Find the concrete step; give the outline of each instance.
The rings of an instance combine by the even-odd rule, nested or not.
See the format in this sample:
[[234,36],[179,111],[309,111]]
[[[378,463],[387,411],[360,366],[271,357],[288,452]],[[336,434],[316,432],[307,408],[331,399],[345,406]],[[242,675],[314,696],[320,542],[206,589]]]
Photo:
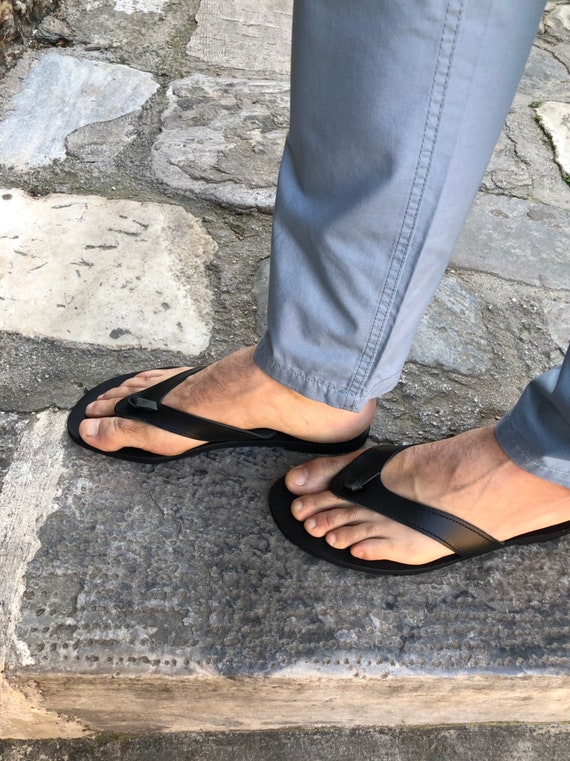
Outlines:
[[32,417],[22,434],[5,477],[1,500],[3,564],[3,643],[8,684],[4,697],[4,737],[80,736],[85,732],[202,731],[296,726],[338,726],[427,725],[485,722],[557,722],[567,720],[570,692],[568,646],[569,588],[566,538],[547,545],[510,549],[420,577],[379,578],[351,572],[314,560],[283,539],[268,515],[265,496],[270,485],[299,455],[249,449],[208,454],[164,465],[135,465],[102,457],[74,446],[64,434],[65,412],[47,410]]

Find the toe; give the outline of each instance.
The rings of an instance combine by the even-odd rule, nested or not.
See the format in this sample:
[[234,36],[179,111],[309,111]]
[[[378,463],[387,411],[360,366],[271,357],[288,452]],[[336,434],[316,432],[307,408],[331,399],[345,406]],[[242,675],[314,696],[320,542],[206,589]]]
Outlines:
[[82,421],[79,428],[79,432],[84,441],[91,446],[106,452],[117,451],[125,447],[135,447],[150,452],[169,456],[180,454],[197,443],[185,437],[176,435],[139,422],[116,417],[106,417],[96,418],[92,417]]
[[420,565],[428,563],[445,556],[453,554],[450,549],[429,537],[413,532],[397,529],[398,533],[392,534],[388,532],[386,536],[377,536],[366,538],[351,545],[350,551],[353,556],[366,560],[387,560],[412,565]]
[[98,399],[119,399],[131,394],[148,388],[189,368],[185,367],[179,367],[166,370],[160,369],[147,370],[127,378],[124,382],[117,386],[109,389],[99,396]]
[[312,494],[325,491],[331,479],[364,450],[338,457],[322,458],[309,461],[290,470],[285,477],[286,486],[293,494]]
[[304,524],[306,531],[314,536],[321,537],[329,534],[333,532],[343,539],[335,538],[335,541],[345,542],[344,546],[347,546],[357,539],[349,539],[350,536],[356,536],[360,539],[368,535],[366,532],[349,531],[350,528],[355,528],[361,524],[362,520],[362,516],[360,508],[350,505],[346,506],[342,505],[318,512],[305,519]]
[[90,417],[109,417],[113,415],[117,399],[111,398],[109,399],[99,398],[86,406],[85,410],[85,414]]
[[376,519],[373,521],[367,520],[360,509],[346,510],[346,520],[329,532],[326,536],[327,542],[332,546],[338,549],[345,549],[367,541],[375,542],[378,541],[385,541],[382,536],[382,522]]
[[152,385],[148,380],[146,382],[143,378],[136,376],[126,380],[126,381],[119,385],[111,388],[98,396],[98,400],[116,400],[124,397],[136,392],[142,391]]
[[391,554],[394,554],[391,548],[391,543],[385,538],[376,537],[372,538],[368,538],[353,544],[350,547],[350,552],[354,557],[369,561],[378,560],[389,560]]
[[[115,451],[128,446],[141,446],[140,440],[144,438],[144,426],[136,422],[130,421],[115,417],[104,417],[100,416],[83,420],[80,425],[79,430],[81,436],[85,442],[103,451]],[[90,405],[95,410],[104,408],[105,402],[101,401]]]
[[305,495],[294,500],[291,505],[291,510],[293,514],[298,520],[303,521],[319,513],[327,511],[333,508],[343,506],[346,504],[331,492],[325,491],[315,494],[311,494]]

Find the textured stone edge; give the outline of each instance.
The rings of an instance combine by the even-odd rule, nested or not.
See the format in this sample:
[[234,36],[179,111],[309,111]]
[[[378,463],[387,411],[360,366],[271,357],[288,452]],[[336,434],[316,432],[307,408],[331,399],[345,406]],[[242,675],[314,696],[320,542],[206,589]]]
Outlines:
[[177,759],[200,761],[295,761],[308,758],[312,761],[353,761],[358,758],[364,761],[414,761],[429,759],[441,761],[539,761],[568,759],[570,746],[570,726],[566,724],[491,724],[455,725],[439,727],[408,727],[342,728],[330,727],[306,730],[297,728],[221,732],[154,734],[132,737],[119,734],[103,734],[87,738],[64,741],[55,739],[42,741],[0,740],[0,757],[5,761],[45,761],[49,759],[64,759],[68,761],[109,761],[113,759],[144,761],[170,761]]
[[537,676],[517,677],[486,675],[455,677],[404,677],[347,679],[337,678],[288,678],[282,677],[230,679],[212,676],[176,678],[154,677],[140,678],[79,675],[35,675],[15,678],[12,688],[26,698],[28,709],[62,719],[61,725],[52,720],[49,727],[39,722],[28,722],[19,733],[16,724],[4,726],[0,737],[16,739],[62,738],[62,728],[76,727],[76,738],[82,731],[137,734],[275,729],[282,728],[417,726],[499,722],[554,723],[568,721],[567,708],[570,701],[570,676]]

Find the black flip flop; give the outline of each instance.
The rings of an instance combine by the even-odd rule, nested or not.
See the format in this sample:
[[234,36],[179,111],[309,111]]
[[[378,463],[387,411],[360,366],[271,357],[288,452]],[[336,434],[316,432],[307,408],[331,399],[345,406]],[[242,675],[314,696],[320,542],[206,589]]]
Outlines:
[[176,410],[161,403],[164,396],[189,376],[204,368],[196,368],[181,372],[153,386],[125,397],[116,404],[114,414],[120,417],[141,421],[170,432],[207,442],[176,456],[167,456],[155,454],[142,449],[129,447],[113,452],[104,452],[86,443],[79,434],[79,424],[87,417],[85,410],[87,405],[109,389],[119,386],[138,373],[132,373],[115,377],[100,384],[87,392],[71,410],[67,423],[68,433],[75,442],[85,448],[110,457],[144,463],[157,463],[189,457],[217,449],[239,447],[275,447],[318,454],[338,454],[355,450],[364,445],[368,436],[368,430],[350,441],[335,443],[317,443],[305,440],[271,429],[258,429],[246,430],[226,425]]
[[415,565],[386,561],[369,561],[353,557],[348,550],[337,550],[328,545],[324,538],[316,538],[307,533],[302,522],[295,519],[291,512],[291,503],[297,497],[286,489],[284,478],[280,479],[272,488],[269,495],[269,504],[272,515],[281,532],[296,545],[316,557],[346,568],[381,575],[412,575],[435,570],[472,557],[489,553],[507,547],[549,541],[570,533],[570,521],[520,535],[503,542],[498,541],[473,525],[441,510],[398,496],[384,486],[380,477],[381,471],[390,458],[406,447],[377,446],[365,451],[337,474],[331,481],[328,488],[338,497],[373,510],[380,514],[406,525],[438,541],[453,551],[454,555],[449,555],[422,565]]

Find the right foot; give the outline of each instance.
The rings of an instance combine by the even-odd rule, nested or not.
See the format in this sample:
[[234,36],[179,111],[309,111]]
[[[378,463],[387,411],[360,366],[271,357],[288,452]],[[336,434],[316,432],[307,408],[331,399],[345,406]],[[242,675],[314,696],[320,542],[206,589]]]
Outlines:
[[[191,376],[166,395],[163,401],[168,406],[225,424],[245,429],[271,428],[293,436],[317,443],[334,443],[352,440],[368,428],[375,414],[375,402],[371,399],[359,413],[337,409],[309,399],[275,381],[258,368],[253,359],[253,347],[237,352]],[[87,419],[80,424],[80,434],[84,441],[91,446],[108,452],[128,447],[134,447],[170,457],[205,443],[171,433],[147,424],[114,416],[114,407],[119,400],[132,393],[143,390],[179,372],[184,368],[173,370],[151,370],[138,374],[119,387],[109,390],[86,408]]]
[[[505,541],[519,535],[570,521],[570,489],[542,479],[522,469],[509,459],[498,443],[492,427],[468,431],[448,439],[411,447],[399,452],[386,463],[381,474],[382,483],[391,491],[401,496],[442,510],[475,525],[499,541]],[[328,490],[328,485],[333,476],[358,456],[358,452],[338,457],[315,459],[293,469],[286,476],[287,489],[296,495],[291,507],[293,516],[304,524],[306,531],[314,537],[322,538],[335,549],[349,549],[352,555],[363,560],[386,560],[415,565],[431,562],[453,552],[437,541],[407,526],[364,507],[341,500]]]

